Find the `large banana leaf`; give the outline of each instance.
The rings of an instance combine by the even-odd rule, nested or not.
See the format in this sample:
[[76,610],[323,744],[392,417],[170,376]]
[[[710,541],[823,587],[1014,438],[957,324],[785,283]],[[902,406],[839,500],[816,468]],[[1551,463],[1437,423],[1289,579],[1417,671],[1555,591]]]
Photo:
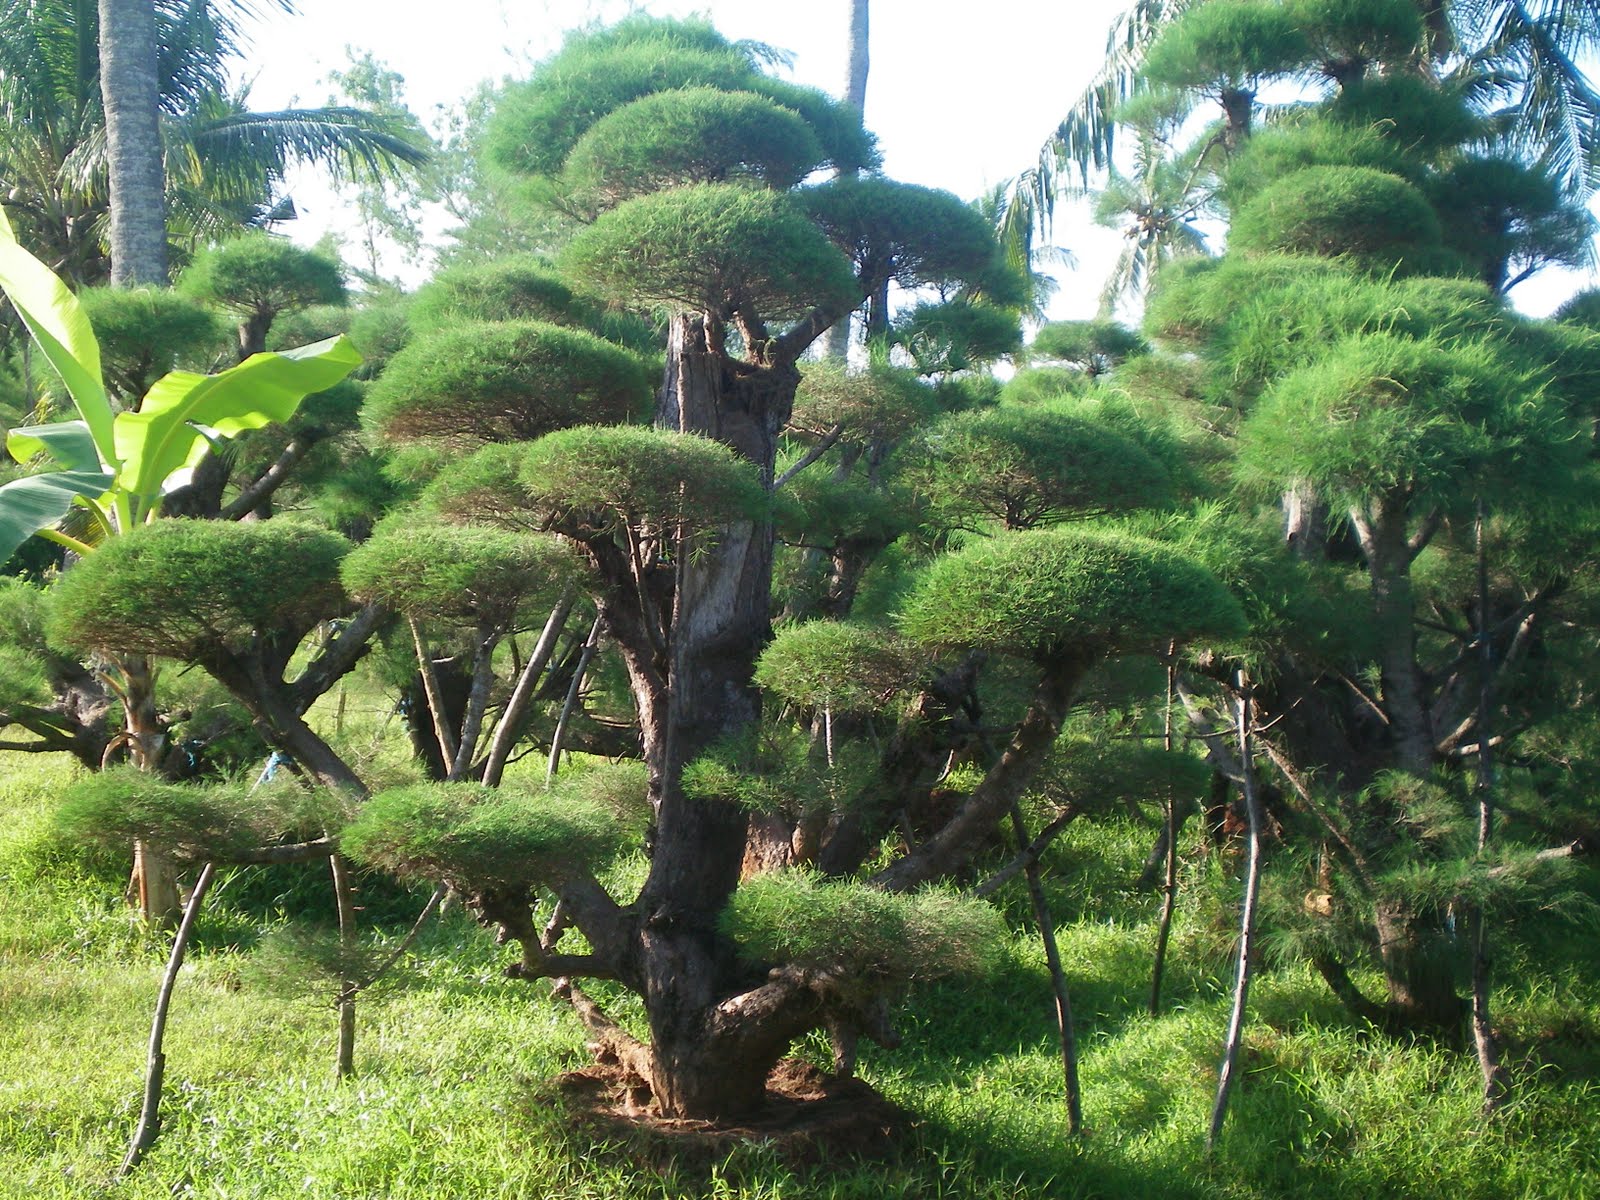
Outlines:
[[97,498],[113,486],[114,478],[110,473],[99,470],[84,471],[61,471],[21,478],[0,486],[0,562],[4,562],[29,537],[40,530],[53,526],[66,515],[76,497]]
[[63,380],[92,437],[101,463],[114,467],[113,415],[102,382],[99,347],[84,311],[64,283],[17,243],[7,220],[0,209],[0,287],[27,326],[39,348]]
[[174,473],[197,464],[211,440],[289,419],[306,395],[330,388],[362,362],[348,338],[340,337],[282,353],[254,355],[241,364],[213,376],[173,371],[157,382],[145,396],[139,411],[117,414],[114,430],[114,450],[122,465],[116,482],[135,499],[141,516],[149,513],[161,496],[164,484]]
[[46,454],[65,469],[82,471],[99,469],[102,463],[92,434],[83,420],[12,429],[6,436],[6,448],[19,463],[26,463],[40,453]]

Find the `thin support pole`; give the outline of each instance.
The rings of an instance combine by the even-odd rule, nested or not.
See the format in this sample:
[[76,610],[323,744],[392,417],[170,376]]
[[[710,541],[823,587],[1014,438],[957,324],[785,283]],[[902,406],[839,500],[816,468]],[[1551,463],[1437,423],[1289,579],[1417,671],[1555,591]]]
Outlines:
[[[1034,919],[1039,931],[1052,983],[1062,1061],[1069,1134],[1079,1136],[1083,1130],[1082,1104],[1074,1026],[1068,986],[1042,881],[1037,858],[1031,858],[1024,868]],[[1012,803],[1010,817],[1019,848],[1025,851],[1029,844],[1029,837],[1020,805]]]
[[124,1159],[117,1172],[118,1177],[126,1177],[136,1168],[159,1137],[161,1127],[160,1108],[165,1066],[163,1044],[173,993],[198,914],[214,877],[214,864],[206,862],[185,906],[159,990],[150,1036],[145,1085],[140,1117]]
[[1249,856],[1244,896],[1234,998],[1206,1147],[1208,1155],[1220,1136],[1237,1071],[1249,990],[1261,865],[1263,815],[1252,763],[1251,727],[1252,719],[1251,691],[1247,675],[1241,670],[1236,677],[1236,726],[1249,828]]

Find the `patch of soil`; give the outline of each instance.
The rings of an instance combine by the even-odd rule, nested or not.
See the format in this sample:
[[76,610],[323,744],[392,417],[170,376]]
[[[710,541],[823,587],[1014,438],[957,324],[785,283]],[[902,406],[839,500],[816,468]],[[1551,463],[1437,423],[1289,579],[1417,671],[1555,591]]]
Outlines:
[[666,1118],[655,1114],[636,1076],[615,1064],[596,1064],[562,1075],[557,1084],[573,1123],[609,1141],[620,1141],[638,1151],[665,1152],[681,1165],[720,1160],[740,1145],[759,1145],[794,1165],[835,1158],[884,1158],[893,1152],[913,1117],[858,1079],[830,1076],[809,1063],[786,1058],[770,1074],[762,1109],[734,1122]]

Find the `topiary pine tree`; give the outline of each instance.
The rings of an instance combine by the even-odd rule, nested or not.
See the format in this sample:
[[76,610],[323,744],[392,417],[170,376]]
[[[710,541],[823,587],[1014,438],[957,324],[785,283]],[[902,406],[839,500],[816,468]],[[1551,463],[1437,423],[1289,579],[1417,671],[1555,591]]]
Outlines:
[[[764,77],[747,54],[700,25],[634,19],[610,31],[578,37],[500,105],[491,142],[504,166],[532,173],[543,188],[595,216],[561,255],[569,276],[614,304],[662,308],[668,315],[667,362],[654,422],[664,431],[712,438],[729,448],[758,487],[772,488],[780,433],[790,418],[800,377],[799,357],[823,332],[888,283],[992,286],[1003,278],[997,252],[981,217],[951,196],[873,176],[795,188],[814,168],[871,165],[874,156],[857,114],[823,97]],[[634,552],[619,546],[611,521],[563,526],[584,547],[603,582],[597,597],[603,625],[625,662],[634,692],[656,823],[650,877],[629,909],[574,908],[574,918],[593,944],[613,948],[612,970],[644,996],[651,1023],[653,1090],[664,1113],[718,1116],[747,1108],[759,1097],[766,1071],[794,1034],[820,1020],[817,981],[800,971],[749,989],[745,969],[728,956],[716,922],[739,878],[748,813],[726,800],[688,794],[682,785],[683,767],[713,743],[753,726],[761,712],[753,665],[770,632],[773,527],[770,516],[719,513],[704,533],[671,510],[655,511],[648,525],[625,522]],[[743,114],[737,136],[698,116],[734,107]],[[607,443],[569,447],[576,478]]]

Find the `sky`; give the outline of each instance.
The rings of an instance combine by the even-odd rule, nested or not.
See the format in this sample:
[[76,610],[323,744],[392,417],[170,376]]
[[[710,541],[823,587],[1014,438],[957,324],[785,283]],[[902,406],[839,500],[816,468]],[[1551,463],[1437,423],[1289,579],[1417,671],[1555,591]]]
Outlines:
[[[886,173],[897,179],[948,189],[964,199],[974,198],[1034,163],[1043,144],[1104,59],[1108,29],[1129,0],[872,0],[866,124],[878,136]],[[564,30],[642,9],[661,15],[705,14],[730,38],[757,40],[793,54],[790,78],[837,95],[843,91],[848,43],[848,0],[566,0],[450,0],[423,8],[382,0],[298,0],[298,15],[273,13],[252,27],[248,69],[252,106],[263,109],[329,101],[328,73],[347,64],[347,47],[363,48],[406,79],[406,101],[427,122],[438,106],[458,103],[482,81],[524,77],[559,45]],[[1057,319],[1091,316],[1120,245],[1120,233],[1094,226],[1082,204],[1059,209],[1054,239],[1075,266],[1053,269],[1061,284],[1050,314]],[[307,243],[348,225],[336,198],[312,179],[302,177],[292,188],[301,217],[290,234]],[[1533,315],[1545,315],[1569,294],[1595,281],[1577,274],[1548,272],[1512,293],[1519,307]],[[392,273],[414,284],[426,273],[395,263]]]

